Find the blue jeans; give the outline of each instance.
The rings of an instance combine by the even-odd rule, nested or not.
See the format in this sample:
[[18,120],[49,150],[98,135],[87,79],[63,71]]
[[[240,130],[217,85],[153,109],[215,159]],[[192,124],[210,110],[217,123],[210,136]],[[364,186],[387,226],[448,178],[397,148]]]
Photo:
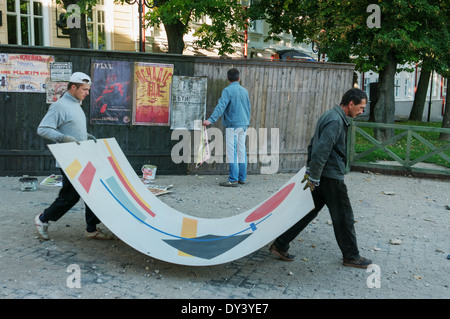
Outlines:
[[246,130],[243,128],[226,128],[226,149],[227,161],[229,164],[229,181],[232,182],[240,181],[241,182],[245,182],[247,174],[247,167],[246,148],[245,144],[246,140]]

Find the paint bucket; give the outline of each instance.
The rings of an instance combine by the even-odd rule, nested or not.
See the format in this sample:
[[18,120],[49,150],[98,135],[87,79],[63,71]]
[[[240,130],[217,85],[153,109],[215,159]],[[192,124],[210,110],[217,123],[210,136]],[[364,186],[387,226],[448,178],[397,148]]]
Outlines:
[[147,180],[151,180],[155,178],[157,168],[156,166],[147,164],[148,165],[143,165],[142,169],[141,169],[143,174],[143,178]]
[[20,178],[19,182],[21,183],[21,191],[36,191],[37,189],[37,178],[25,177],[21,178]]

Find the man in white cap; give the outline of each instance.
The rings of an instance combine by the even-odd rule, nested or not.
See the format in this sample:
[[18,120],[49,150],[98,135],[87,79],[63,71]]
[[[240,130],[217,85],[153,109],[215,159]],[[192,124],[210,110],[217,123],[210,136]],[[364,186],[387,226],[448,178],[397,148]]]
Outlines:
[[[45,116],[42,120],[37,130],[38,135],[54,142],[61,143],[74,142],[78,144],[82,140],[92,139],[96,142],[95,137],[87,132],[86,117],[81,106],[82,101],[89,95],[91,80],[89,76],[81,72],[76,72],[71,75],[68,85],[68,89],[61,98],[50,106]],[[46,240],[49,238],[47,232],[50,221],[57,221],[79,201],[80,196],[72,185],[70,181],[61,169],[63,178],[62,187],[56,200],[46,210],[35,217],[35,226],[41,238]],[[112,236],[104,233],[96,226],[101,222],[86,204],[86,237],[92,239],[112,239]],[[59,167],[58,162],[55,166]]]

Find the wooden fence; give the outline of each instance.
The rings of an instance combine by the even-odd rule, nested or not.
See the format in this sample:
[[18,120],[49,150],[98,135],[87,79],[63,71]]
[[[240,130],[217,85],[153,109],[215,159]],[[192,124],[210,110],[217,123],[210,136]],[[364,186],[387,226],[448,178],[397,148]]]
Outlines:
[[[194,76],[208,76],[208,96],[206,118],[210,116],[216,105],[222,90],[227,85],[226,76],[228,69],[234,67],[240,70],[241,78],[240,84],[249,91],[251,106],[251,117],[250,126],[258,136],[249,136],[247,151],[257,159],[257,163],[249,163],[248,169],[250,173],[261,173],[261,168],[276,165],[276,163],[262,163],[261,158],[263,153],[260,148],[261,142],[261,129],[267,129],[267,153],[274,155],[273,161],[278,161],[278,172],[295,172],[302,168],[306,162],[307,148],[314,131],[317,119],[323,112],[339,103],[344,92],[352,87],[354,65],[344,64],[296,62],[278,62],[251,60],[224,60],[197,58],[194,67]],[[228,171],[227,164],[222,164],[213,163],[202,166],[195,170],[191,164],[190,172],[212,173],[223,174]],[[275,152],[271,138],[272,129],[276,129],[279,134],[279,142],[278,156],[270,152]],[[220,120],[215,126],[223,130]]]
[[[348,137],[348,162],[347,171],[353,168],[372,169],[378,169],[383,171],[416,173],[425,175],[450,177],[450,168],[436,166],[432,168],[416,166],[435,155],[440,156],[446,163],[450,165],[450,157],[443,152],[450,149],[450,143],[445,143],[441,146],[437,147],[432,143],[420,135],[418,132],[450,133],[450,129],[429,127],[391,124],[365,122],[351,121]],[[393,129],[398,130],[399,133],[384,142],[379,142],[360,127]],[[377,150],[381,150],[391,158],[396,163],[392,164],[366,162],[359,161]],[[412,143],[413,137],[429,149],[428,151],[416,158],[411,158]],[[358,154],[355,149],[357,133],[373,144],[374,146]],[[406,136],[405,155],[396,154],[386,146],[397,142]]]
[[[226,77],[227,70],[235,66],[241,73],[241,85],[248,89],[252,106],[250,127],[256,132],[267,127],[269,136],[267,142],[270,155],[272,142],[270,138],[271,128],[277,129],[279,133],[278,172],[290,172],[299,170],[306,162],[306,149],[313,132],[316,121],[323,112],[339,102],[343,93],[352,86],[354,65],[348,64],[318,63],[222,59],[176,55],[110,51],[95,51],[91,50],[0,45],[0,53],[15,53],[49,55],[54,56],[55,62],[72,62],[73,70],[90,73],[92,59],[101,60],[133,61],[174,64],[174,75],[203,76],[208,77],[208,92],[206,116],[209,117],[217,103],[222,91],[228,84]],[[46,145],[49,142],[36,135],[36,129],[48,107],[45,101],[45,94],[30,93],[0,92],[0,175],[44,175],[55,173],[54,160]],[[88,124],[88,131],[100,138],[115,137],[134,169],[139,173],[143,164],[151,163],[158,167],[158,174],[184,174],[188,173],[225,174],[228,169],[226,162],[202,165],[199,169],[195,169],[192,163],[175,164],[171,159],[171,150],[179,141],[170,139],[172,132],[169,127],[124,125],[96,125]],[[261,163],[260,148],[252,148],[250,152],[257,161],[249,165],[249,173],[260,173],[262,166],[269,165]],[[87,114],[90,108],[88,98],[81,105]],[[250,145],[255,145],[257,137],[247,140]],[[220,121],[213,126],[223,129]]]

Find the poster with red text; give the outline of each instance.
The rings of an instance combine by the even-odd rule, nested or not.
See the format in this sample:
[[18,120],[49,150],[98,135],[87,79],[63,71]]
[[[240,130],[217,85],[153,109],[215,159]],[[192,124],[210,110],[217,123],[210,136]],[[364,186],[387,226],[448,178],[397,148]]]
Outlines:
[[46,93],[46,84],[50,77],[50,65],[54,60],[53,56],[44,55],[22,54],[14,54],[0,53],[0,91],[11,92],[44,93]]
[[138,125],[169,126],[170,122],[171,96],[171,87],[174,65],[135,62],[134,69],[134,87],[133,124]]

